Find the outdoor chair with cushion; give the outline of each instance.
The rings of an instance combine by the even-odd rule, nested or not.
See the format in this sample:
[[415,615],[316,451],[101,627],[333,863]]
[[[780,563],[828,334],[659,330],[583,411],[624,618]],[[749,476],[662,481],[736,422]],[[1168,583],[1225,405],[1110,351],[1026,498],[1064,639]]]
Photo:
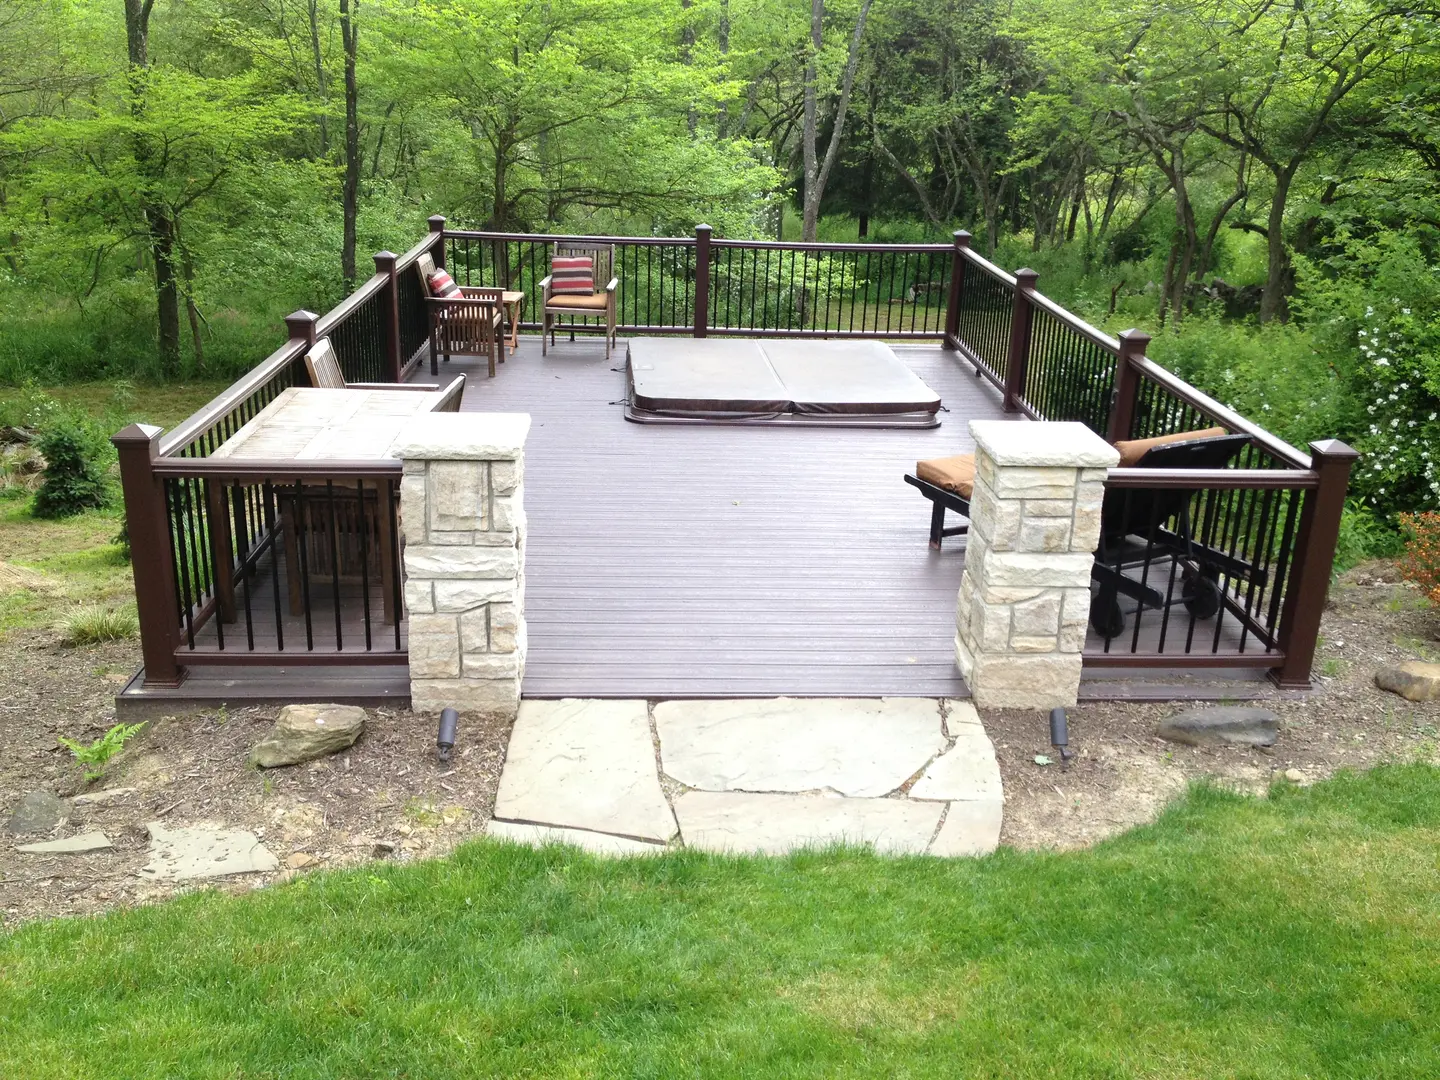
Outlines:
[[489,377],[495,377],[497,361],[503,362],[503,288],[459,286],[446,270],[436,268],[432,255],[425,253],[414,263],[421,280],[430,327],[429,345],[432,376],[438,374],[438,357],[442,355],[448,364],[451,354],[487,356]]
[[332,344],[328,338],[320,338],[304,356],[312,387],[327,389],[354,389],[436,393],[440,395],[431,412],[459,412],[467,377],[462,373],[444,387],[421,384],[375,383],[350,383],[345,380]]
[[[1091,576],[1099,587],[1091,608],[1091,625],[1105,637],[1115,637],[1125,626],[1118,596],[1133,598],[1142,608],[1164,608],[1170,605],[1159,591],[1126,575],[1124,570],[1153,562],[1157,556],[1174,560],[1181,567],[1181,601],[1196,618],[1213,617],[1223,601],[1218,579],[1222,573],[1235,580],[1264,584],[1265,571],[1203,544],[1194,537],[1188,515],[1194,489],[1109,489],[1102,507],[1102,534]],[[1115,443],[1121,468],[1212,469],[1225,467],[1249,441],[1248,435],[1228,435],[1223,427]],[[944,537],[967,534],[969,523],[945,527],[945,512],[950,509],[968,519],[975,480],[974,453],[917,462],[916,472],[903,478],[933,503],[929,543],[938,550]]]
[[[553,344],[557,316],[603,318],[607,361],[616,338],[618,277],[612,276],[615,258],[615,245],[566,241],[555,243],[551,264],[551,273],[540,282],[542,297],[542,355],[548,344]],[[570,324],[570,330],[587,329]]]

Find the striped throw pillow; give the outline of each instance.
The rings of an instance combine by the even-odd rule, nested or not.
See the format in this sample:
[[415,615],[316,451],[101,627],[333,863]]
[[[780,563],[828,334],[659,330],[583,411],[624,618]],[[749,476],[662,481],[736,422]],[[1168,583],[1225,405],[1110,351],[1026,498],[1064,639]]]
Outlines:
[[428,283],[432,296],[439,298],[449,298],[462,296],[459,287],[445,270],[438,270],[429,276]]
[[551,293],[588,294],[594,293],[593,266],[593,258],[586,257],[553,257],[551,264]]

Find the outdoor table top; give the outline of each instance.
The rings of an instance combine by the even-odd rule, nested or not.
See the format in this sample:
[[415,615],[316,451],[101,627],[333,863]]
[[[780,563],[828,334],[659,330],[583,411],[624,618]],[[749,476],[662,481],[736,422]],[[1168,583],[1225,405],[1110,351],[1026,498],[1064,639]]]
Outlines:
[[211,459],[256,460],[348,460],[385,459],[403,427],[414,417],[431,411],[441,398],[439,394],[407,390],[290,388],[286,389],[234,435],[211,454]]

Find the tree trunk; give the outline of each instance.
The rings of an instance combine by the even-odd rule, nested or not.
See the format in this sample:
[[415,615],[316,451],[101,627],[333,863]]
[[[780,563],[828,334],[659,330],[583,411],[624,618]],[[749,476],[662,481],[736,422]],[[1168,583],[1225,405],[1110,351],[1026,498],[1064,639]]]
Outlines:
[[859,62],[860,44],[873,0],[863,0],[849,47],[840,90],[833,117],[831,137],[822,163],[818,159],[818,58],[823,39],[824,0],[811,0],[811,52],[805,71],[804,114],[802,137],[804,154],[804,208],[802,241],[810,243],[816,241],[819,210],[825,186],[841,145],[849,103]]
[[346,120],[345,125],[345,168],[342,190],[343,236],[342,245],[342,276],[347,294],[353,288],[356,278],[356,234],[359,182],[362,163],[359,144],[358,101],[356,66],[358,51],[358,28],[355,21],[358,14],[359,0],[339,0],[342,40],[345,58],[344,71]]
[[[158,330],[158,351],[162,373],[173,373],[179,366],[179,297],[173,262],[174,226],[167,209],[157,196],[154,184],[154,156],[148,142],[136,135],[133,150],[142,180],[141,210],[149,238],[156,283]],[[154,0],[125,0],[131,118],[140,119],[145,112],[149,68],[148,57],[148,23]]]
[[318,128],[320,143],[320,154],[322,158],[328,156],[329,148],[328,117],[328,89],[324,70],[319,27],[319,0],[308,0],[308,13],[312,59],[320,108],[318,119]]
[[1266,281],[1262,292],[1259,319],[1262,324],[1278,319],[1283,322],[1288,319],[1289,260],[1284,241],[1283,231],[1285,207],[1295,168],[1290,165],[1275,174],[1275,187],[1268,220],[1267,237],[1268,260]]

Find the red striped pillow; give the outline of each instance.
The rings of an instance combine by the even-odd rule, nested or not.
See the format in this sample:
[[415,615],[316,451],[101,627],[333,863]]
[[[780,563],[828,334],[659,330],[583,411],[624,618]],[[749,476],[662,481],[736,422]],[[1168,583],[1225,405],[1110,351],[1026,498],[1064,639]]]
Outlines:
[[551,263],[551,293],[586,294],[594,294],[593,258],[588,257],[553,257]]
[[439,298],[459,297],[461,293],[460,289],[448,272],[442,269],[428,276],[428,283],[432,296]]

